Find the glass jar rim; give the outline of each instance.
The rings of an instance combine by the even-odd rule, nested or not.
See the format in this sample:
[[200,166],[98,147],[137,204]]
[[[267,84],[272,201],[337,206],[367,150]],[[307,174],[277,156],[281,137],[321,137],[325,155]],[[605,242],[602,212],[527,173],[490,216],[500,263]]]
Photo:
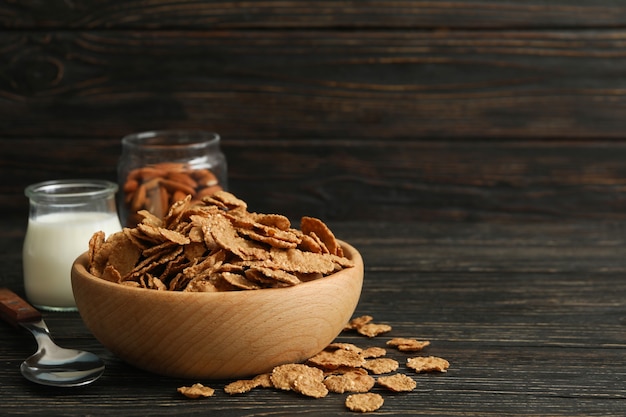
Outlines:
[[155,130],[135,133],[127,135],[122,138],[122,142],[123,146],[128,147],[158,150],[176,148],[202,148],[219,144],[221,139],[218,133],[200,130]]
[[118,185],[113,182],[105,180],[87,179],[64,179],[62,180],[51,180],[32,184],[26,187],[24,192],[27,197],[33,201],[46,202],[64,202],[75,201],[96,200],[109,197],[118,191]]

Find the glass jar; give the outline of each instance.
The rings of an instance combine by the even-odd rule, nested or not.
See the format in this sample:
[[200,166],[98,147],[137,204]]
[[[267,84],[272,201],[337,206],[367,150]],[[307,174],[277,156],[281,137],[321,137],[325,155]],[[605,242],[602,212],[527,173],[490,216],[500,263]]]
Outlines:
[[24,193],[29,199],[29,219],[23,247],[23,276],[26,295],[31,304],[43,310],[64,311],[76,311],[71,283],[71,267],[76,258],[89,249],[89,242],[94,233],[101,230],[107,236],[122,229],[116,210],[115,196],[118,189],[117,183],[100,180],[58,180],[39,183],[27,186]]
[[191,195],[192,199],[199,200],[219,190],[227,190],[227,166],[226,159],[220,148],[220,136],[213,132],[175,130],[173,131],[154,131],[131,134],[122,138],[122,153],[118,166],[118,181],[120,188],[120,195],[118,199],[120,218],[124,226],[133,227],[141,220],[138,211],[145,210],[160,218],[164,217],[173,203]]

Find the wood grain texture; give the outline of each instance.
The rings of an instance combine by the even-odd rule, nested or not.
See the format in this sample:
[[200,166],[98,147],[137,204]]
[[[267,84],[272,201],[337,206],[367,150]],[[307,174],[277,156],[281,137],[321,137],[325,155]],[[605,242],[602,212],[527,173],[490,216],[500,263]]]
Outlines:
[[[364,292],[355,314],[372,314],[377,322],[391,324],[393,332],[371,339],[344,332],[340,340],[363,346],[382,346],[390,337],[417,337],[432,341],[424,354],[445,357],[452,364],[446,375],[411,375],[419,384],[414,392],[391,395],[378,387],[373,390],[386,397],[380,415],[555,416],[622,416],[626,405],[626,391],[623,383],[626,317],[623,252],[626,245],[625,222],[564,221],[542,224],[518,223],[456,223],[338,222],[330,225],[337,236],[358,248],[365,262]],[[227,416],[278,415],[351,415],[343,406],[344,395],[331,395],[318,401],[271,390],[258,390],[242,396],[228,396],[221,390],[228,381],[204,382],[217,388],[216,397],[194,402],[178,396],[175,389],[192,381],[173,378],[160,378],[128,366],[95,341],[76,313],[45,313],[46,321],[59,344],[93,351],[102,356],[107,366],[104,376],[93,385],[69,392],[33,385],[19,376],[19,363],[36,347],[31,336],[1,323],[3,337],[0,346],[0,359],[5,365],[0,380],[4,401],[0,402],[2,415],[144,415],[147,407],[152,415],[205,415],[211,413]],[[19,259],[20,230],[16,223],[7,218],[0,223],[0,247],[9,259]],[[0,284],[22,293],[19,263],[4,263]],[[410,355],[389,351],[387,355],[403,361]]]
[[[368,314],[395,327],[390,336],[430,338],[429,354],[445,357],[453,365],[446,375],[414,375],[419,387],[412,393],[388,396],[381,415],[623,416],[626,405],[624,356],[626,319],[623,254],[626,241],[624,144],[626,4],[619,0],[293,1],[97,1],[63,2],[10,0],[0,3],[0,175],[0,250],[3,254],[0,284],[23,294],[20,251],[28,212],[22,187],[40,180],[85,176],[115,179],[120,137],[130,132],[160,128],[200,128],[220,132],[229,163],[230,187],[256,211],[318,216],[331,221],[337,236],[358,247],[366,263],[364,292],[356,314]],[[230,398],[220,390],[225,382],[217,383],[218,395],[207,401],[186,401],[174,389],[190,381],[159,378],[126,365],[96,342],[77,315],[50,314],[45,318],[59,344],[95,351],[105,359],[108,368],[98,384],[68,393],[35,386],[19,376],[19,363],[36,348],[32,338],[1,323],[0,363],[1,415],[139,415],[215,415],[234,416],[345,415],[342,395],[315,401],[267,390]],[[381,342],[346,333],[341,340],[369,347]]]
[[51,2],[10,0],[0,4],[0,27],[11,28],[55,27],[84,28],[178,28],[183,27],[202,28],[215,27],[236,29],[253,27],[270,29],[283,28],[326,28],[333,27],[356,28],[411,28],[417,26],[424,28],[460,28],[563,27],[613,27],[622,25],[626,17],[626,6],[615,0],[555,0],[551,1],[531,0],[519,0],[512,2],[490,0],[422,1],[417,0],[371,1],[343,1],[337,0],[238,2],[232,1],[176,1],[158,0],[117,2],[113,0],[85,0],[78,2]]
[[624,120],[623,113],[624,32],[617,30],[595,31],[336,32],[294,31],[289,33],[257,31],[75,31],[3,32],[0,37],[7,64],[0,82],[0,152],[4,174],[16,180],[2,184],[3,210],[24,209],[23,186],[50,178],[81,176],[114,178],[121,137],[130,132],[161,128],[200,128],[220,132],[229,161],[232,188],[260,208],[293,216],[308,214],[332,218],[385,218],[391,214],[401,219],[445,218],[466,220],[493,216],[498,218],[621,217],[626,212],[621,194],[626,177],[622,168]]
[[623,48],[626,32],[619,30],[572,31],[456,31],[452,32],[386,31],[290,31],[288,35],[273,31],[50,31],[0,31],[0,49],[5,65],[0,83],[0,127],[5,136],[90,137],[119,137],[134,131],[168,128],[197,127],[220,132],[225,138],[290,140],[352,138],[356,139],[475,138],[622,138],[626,127],[624,122],[626,53]]
[[[353,141],[299,140],[295,143],[278,140],[249,141],[224,138],[223,149],[229,162],[229,190],[246,200],[253,211],[284,214],[296,221],[305,215],[331,220],[365,220],[370,219],[475,221],[479,220],[520,221],[553,221],[564,218],[624,219],[626,215],[624,188],[626,184],[626,147],[618,142],[560,141],[556,142],[526,141],[364,141],[360,143]],[[4,173],[15,180],[0,185],[0,210],[7,214],[20,214],[26,221],[29,203],[23,193],[24,185],[53,178],[95,177],[116,181],[116,166],[121,150],[118,139],[101,140],[85,139],[23,139],[3,140]],[[23,158],[24,149],[37,149],[27,159]]]
[[621,194],[626,177],[621,165],[624,148],[624,94],[626,6],[616,1],[569,0],[504,2],[492,0],[361,2],[317,1],[292,2],[162,1],[123,2],[101,1],[66,2],[10,1],[0,4],[0,166],[3,177],[13,179],[0,184],[1,211],[25,214],[24,186],[37,181],[80,176],[114,179],[121,137],[132,132],[155,129],[198,128],[220,132],[230,164],[231,188],[261,210],[285,213],[293,217],[305,214],[332,219],[429,219],[472,220],[485,218],[539,220],[567,217],[622,218],[626,212]]

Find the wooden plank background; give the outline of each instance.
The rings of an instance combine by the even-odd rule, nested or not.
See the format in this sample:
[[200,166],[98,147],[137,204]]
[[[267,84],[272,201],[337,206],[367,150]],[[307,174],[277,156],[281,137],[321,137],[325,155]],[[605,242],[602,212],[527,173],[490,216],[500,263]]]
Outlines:
[[329,220],[514,220],[551,221],[562,217],[626,219],[626,166],[626,3],[608,0],[502,1],[275,1],[253,2],[213,1],[111,1],[45,2],[31,0],[0,2],[0,167],[4,180],[0,185],[0,211],[27,216],[23,187],[36,181],[83,176],[116,179],[115,166],[120,153],[120,137],[132,132],[155,129],[198,128],[220,132],[229,165],[230,190],[247,200],[253,210],[279,212],[290,216],[313,215]]

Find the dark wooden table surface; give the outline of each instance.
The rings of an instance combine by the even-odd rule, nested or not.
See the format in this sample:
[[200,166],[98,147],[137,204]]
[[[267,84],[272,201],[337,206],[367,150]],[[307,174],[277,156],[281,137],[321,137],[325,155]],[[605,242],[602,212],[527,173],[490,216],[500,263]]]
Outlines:
[[[410,374],[418,384],[411,393],[393,394],[374,388],[386,398],[379,415],[484,416],[623,416],[626,411],[626,249],[626,223],[566,221],[559,223],[425,223],[343,222],[331,225],[338,236],[359,248],[366,263],[364,290],[356,314],[368,314],[394,328],[391,332],[373,339],[346,333],[339,339],[363,346],[380,346],[391,337],[416,337],[432,341],[424,353],[445,358],[452,363],[447,374]],[[104,376],[88,387],[57,389],[35,385],[21,377],[18,365],[36,349],[31,335],[0,322],[0,389],[2,393],[0,415],[86,415],[96,416],[217,415],[232,416],[351,415],[344,407],[345,393],[314,400],[296,394],[264,389],[240,396],[229,396],[222,391],[226,381],[188,381],[155,376],[126,365],[101,346],[84,326],[78,313],[44,313],[45,318],[58,344],[94,351],[107,362]],[[21,276],[21,247],[25,220],[5,218],[0,225],[2,257],[0,284],[23,295]],[[202,382],[217,389],[215,397],[197,400],[185,399],[175,389],[191,382]],[[403,360],[406,355],[390,352],[390,356]]]

